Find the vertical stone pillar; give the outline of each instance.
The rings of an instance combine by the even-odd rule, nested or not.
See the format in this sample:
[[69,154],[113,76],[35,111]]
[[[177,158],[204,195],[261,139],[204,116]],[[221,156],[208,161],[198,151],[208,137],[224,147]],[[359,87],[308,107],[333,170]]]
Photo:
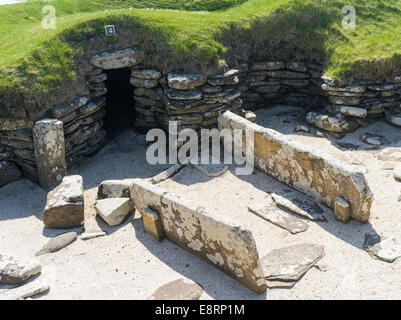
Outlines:
[[44,119],[37,122],[36,123],[33,129],[33,134],[35,154],[39,182],[40,186],[46,190],[48,190],[51,184],[57,181],[60,182],[66,174],[66,169],[65,146],[63,125],[61,121],[54,119]]

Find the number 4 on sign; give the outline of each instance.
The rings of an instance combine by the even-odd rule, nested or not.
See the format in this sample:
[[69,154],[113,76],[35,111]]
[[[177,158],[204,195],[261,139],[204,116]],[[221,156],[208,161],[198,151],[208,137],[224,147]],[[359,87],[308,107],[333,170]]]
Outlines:
[[105,28],[105,32],[106,36],[112,36],[116,34],[115,26],[113,25],[106,25]]

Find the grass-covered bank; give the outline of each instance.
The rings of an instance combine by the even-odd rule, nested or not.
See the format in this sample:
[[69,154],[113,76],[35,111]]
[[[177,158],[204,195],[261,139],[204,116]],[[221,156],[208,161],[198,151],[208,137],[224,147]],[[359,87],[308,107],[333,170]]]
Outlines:
[[[355,0],[351,2],[357,9],[357,29],[347,31],[340,26],[344,16],[340,10],[350,2],[345,0],[175,0],[147,0],[141,1],[125,0],[60,0],[46,1],[30,0],[26,3],[0,7],[0,95],[6,98],[28,96],[40,101],[66,83],[75,81],[77,63],[101,48],[120,48],[138,43],[147,54],[147,64],[166,70],[173,68],[209,70],[220,64],[234,64],[238,58],[256,60],[288,58],[301,58],[312,53],[324,55],[327,74],[334,77],[375,77],[387,80],[401,73],[401,47],[398,42],[401,29],[401,0]],[[54,31],[41,29],[42,7],[49,4],[55,6],[57,15],[57,27]],[[104,24],[116,24],[118,34],[115,38],[104,37]]]

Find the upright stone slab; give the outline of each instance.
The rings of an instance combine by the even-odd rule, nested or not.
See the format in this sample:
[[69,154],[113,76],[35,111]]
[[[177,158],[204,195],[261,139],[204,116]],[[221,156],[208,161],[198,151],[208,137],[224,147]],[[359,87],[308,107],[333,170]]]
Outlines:
[[[373,196],[363,172],[358,166],[351,165],[329,154],[317,150],[309,146],[293,141],[288,137],[276,131],[254,124],[239,116],[227,111],[219,119],[219,130],[228,129],[233,134],[234,130],[241,130],[244,137],[246,131],[254,132],[254,151],[255,167],[284,183],[310,196],[321,203],[333,208],[337,197],[341,197],[348,201],[350,205],[352,218],[364,222],[369,220],[370,212]],[[233,142],[238,145],[239,140]],[[242,144],[244,152],[246,146]]]
[[46,190],[48,190],[51,184],[56,181],[60,182],[66,174],[66,169],[65,146],[63,126],[61,121],[53,119],[45,119],[37,122],[33,129],[33,134],[35,153],[39,182],[40,186]]
[[264,276],[260,263],[257,248],[252,233],[237,223],[226,217],[199,206],[178,196],[169,193],[161,188],[143,180],[135,179],[131,191],[131,197],[137,209],[142,213],[147,207],[159,212],[166,237],[188,251],[218,268],[257,293],[265,292],[266,286]]

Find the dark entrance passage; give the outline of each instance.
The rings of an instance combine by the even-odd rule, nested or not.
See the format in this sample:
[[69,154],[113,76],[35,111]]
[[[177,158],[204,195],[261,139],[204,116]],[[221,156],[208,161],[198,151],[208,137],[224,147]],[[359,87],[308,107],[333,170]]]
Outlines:
[[130,83],[131,71],[128,67],[123,69],[104,70],[108,77],[105,83],[107,89],[106,98],[106,115],[104,119],[104,128],[107,133],[107,138],[110,139],[115,137],[122,132],[128,129],[134,129],[135,117],[135,112],[133,94],[134,87]]

